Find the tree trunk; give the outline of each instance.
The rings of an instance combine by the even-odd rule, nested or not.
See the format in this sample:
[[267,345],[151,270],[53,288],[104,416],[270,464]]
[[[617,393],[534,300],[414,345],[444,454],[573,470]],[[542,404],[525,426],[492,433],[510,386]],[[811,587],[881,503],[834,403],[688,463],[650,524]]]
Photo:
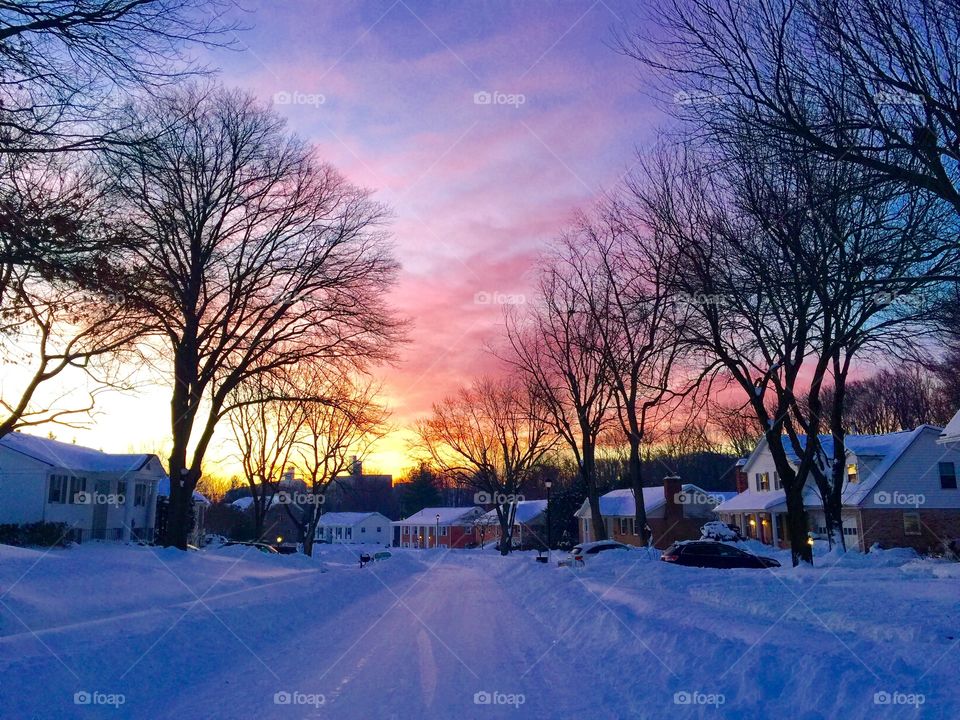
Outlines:
[[802,487],[795,486],[786,492],[787,517],[788,535],[790,540],[792,560],[794,567],[802,561],[812,565],[812,549],[808,543],[808,522],[806,512],[804,508]]
[[635,533],[641,537],[641,545],[647,546],[650,539],[650,534],[647,530],[647,520],[643,490],[642,464],[640,454],[640,441],[631,437],[628,467],[629,477],[635,500]]

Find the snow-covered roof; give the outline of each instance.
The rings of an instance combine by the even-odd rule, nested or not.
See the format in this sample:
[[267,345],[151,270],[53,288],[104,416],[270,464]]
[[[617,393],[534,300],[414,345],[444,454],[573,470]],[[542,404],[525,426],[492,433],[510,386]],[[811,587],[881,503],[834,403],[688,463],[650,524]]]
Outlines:
[[[600,497],[600,511],[602,516],[625,517],[634,516],[636,512],[634,495],[631,488],[614,490]],[[666,500],[663,486],[643,487],[644,508],[648,513],[664,505]],[[681,486],[681,491],[685,493],[698,492],[710,495],[725,495],[721,493],[713,493],[693,484],[688,483]],[[590,518],[589,500],[585,500],[581,507],[576,514],[577,518]]]
[[939,442],[944,443],[960,442],[960,410],[957,413],[944,429],[939,439]]
[[444,525],[458,524],[464,522],[471,522],[483,512],[481,508],[475,507],[439,507],[437,508],[426,508],[405,519],[393,522],[394,525],[435,525],[438,521],[436,515],[440,515],[439,524]]
[[121,473],[139,470],[156,456],[149,454],[112,454],[81,446],[19,432],[11,432],[0,438],[0,446],[27,456],[56,468],[76,472],[110,472]]
[[[254,501],[253,496],[246,496],[237,499],[231,503],[231,505],[242,510],[248,510],[253,505]],[[272,495],[267,505],[268,508],[272,506],[277,500],[277,495]]]
[[321,515],[318,521],[318,526],[354,526],[367,519],[373,516],[383,517],[385,521],[390,522],[386,517],[377,512],[331,512]]
[[[170,483],[169,478],[165,476],[158,481],[157,488],[157,496],[168,497],[170,493]],[[203,494],[196,490],[193,491],[193,499],[206,505],[210,505],[211,503]]]
[[762,511],[772,511],[782,512],[786,510],[785,494],[783,490],[760,491],[747,490],[742,493],[738,494],[715,507],[714,511],[718,513],[729,512]]
[[[546,511],[547,505],[547,500],[529,500],[516,503],[515,523],[522,524],[527,524],[536,519]],[[493,509],[483,515],[477,522],[486,525],[499,525],[499,520],[497,516],[496,509]]]

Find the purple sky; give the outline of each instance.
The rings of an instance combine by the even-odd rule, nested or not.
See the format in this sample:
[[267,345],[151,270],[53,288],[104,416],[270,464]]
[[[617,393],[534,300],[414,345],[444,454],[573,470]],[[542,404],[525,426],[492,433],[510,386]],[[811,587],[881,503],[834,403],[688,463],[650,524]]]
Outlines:
[[[400,426],[428,411],[432,401],[495,365],[482,348],[501,331],[502,306],[476,302],[477,293],[528,293],[538,251],[565,226],[576,209],[587,209],[603,189],[613,187],[634,162],[635,149],[651,141],[662,118],[649,97],[642,93],[638,65],[614,51],[615,29],[637,25],[636,3],[609,1],[412,2],[276,1],[246,3],[251,12],[242,20],[253,27],[239,35],[241,52],[215,54],[227,84],[245,87],[276,104],[295,130],[316,144],[322,156],[393,209],[396,250],[403,267],[395,303],[415,324],[400,367],[386,372],[386,389]],[[379,464],[396,472],[403,464],[402,433],[385,446]],[[475,102],[475,93],[501,93],[488,105]]]

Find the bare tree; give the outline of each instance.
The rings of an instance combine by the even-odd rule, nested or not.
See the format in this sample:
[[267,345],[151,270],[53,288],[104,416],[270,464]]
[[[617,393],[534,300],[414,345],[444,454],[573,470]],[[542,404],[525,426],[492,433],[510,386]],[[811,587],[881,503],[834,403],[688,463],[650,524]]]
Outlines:
[[457,478],[487,496],[494,507],[500,527],[500,551],[504,556],[510,552],[517,504],[533,481],[541,462],[553,446],[555,440],[542,398],[536,389],[514,380],[497,380],[482,378],[468,387],[460,388],[456,394],[434,404],[432,415],[417,426],[420,442],[434,463],[445,475]]
[[349,470],[355,458],[362,458],[374,443],[384,435],[387,412],[377,401],[379,386],[345,376],[331,376],[313,369],[300,373],[301,384],[300,391],[304,397],[321,398],[302,402],[303,421],[297,436],[295,467],[306,484],[307,496],[295,512],[292,503],[287,503],[286,508],[290,517],[299,528],[305,554],[311,556],[325,495],[332,484],[338,481],[338,477]]
[[646,231],[630,204],[613,197],[598,210],[596,219],[581,218],[576,228],[565,238],[566,256],[571,259],[570,274],[594,318],[599,331],[600,349],[608,369],[617,418],[628,448],[627,477],[635,498],[635,528],[645,545],[650,539],[643,496],[644,485],[642,451],[650,427],[666,421],[671,406],[684,392],[676,390],[678,361],[683,351],[684,307],[673,302],[670,276],[676,269],[664,243]]
[[151,90],[201,69],[183,54],[184,45],[220,45],[226,42],[234,25],[225,17],[231,3],[214,0],[6,0],[0,3],[0,153],[54,152],[87,147],[115,138],[104,126],[118,106],[139,90]]
[[526,313],[506,316],[508,351],[505,359],[535,391],[541,399],[547,418],[572,453],[586,490],[592,517],[591,526],[596,539],[607,539],[606,525],[601,515],[596,470],[598,443],[610,420],[609,410],[613,399],[608,368],[602,349],[602,331],[570,272],[577,264],[576,255],[565,255],[564,250],[572,250],[571,246],[560,244],[542,272],[537,301]]
[[121,262],[131,270],[125,288],[156,321],[159,356],[172,366],[171,514],[167,544],[185,547],[190,498],[216,426],[234,406],[230,399],[236,387],[255,378],[284,372],[308,361],[358,368],[391,356],[393,342],[400,338],[400,325],[385,306],[385,291],[393,282],[396,266],[381,227],[386,212],[364,191],[350,185],[332,168],[315,160],[312,149],[285,131],[283,120],[245,94],[218,89],[205,91],[192,87],[164,96],[157,103],[132,110],[132,121],[139,129],[128,147],[111,147],[102,158],[116,208],[127,218],[132,239]]
[[295,443],[305,421],[302,401],[282,399],[290,395],[275,378],[258,374],[237,387],[230,399],[231,409],[228,418],[244,479],[251,493],[255,536],[259,540],[264,538],[266,517],[276,498],[280,481],[289,466]]

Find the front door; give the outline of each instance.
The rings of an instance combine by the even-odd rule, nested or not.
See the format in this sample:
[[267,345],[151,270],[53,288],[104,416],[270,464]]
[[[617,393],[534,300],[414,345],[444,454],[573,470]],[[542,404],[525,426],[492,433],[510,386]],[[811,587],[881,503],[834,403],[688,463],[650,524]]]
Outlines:
[[106,539],[106,530],[108,506],[107,497],[110,493],[110,480],[101,479],[96,482],[95,487],[95,494],[91,499],[93,503],[92,532],[92,538],[102,540]]

